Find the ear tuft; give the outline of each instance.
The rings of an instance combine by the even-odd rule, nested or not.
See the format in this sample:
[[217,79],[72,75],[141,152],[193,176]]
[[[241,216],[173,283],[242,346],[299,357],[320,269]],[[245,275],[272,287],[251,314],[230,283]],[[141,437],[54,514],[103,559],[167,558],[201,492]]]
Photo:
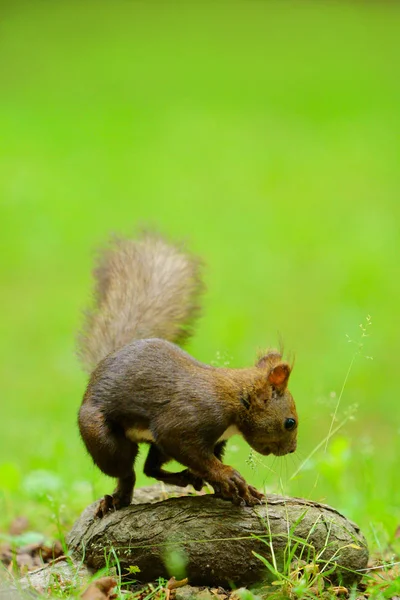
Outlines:
[[279,391],[283,391],[287,386],[289,378],[291,371],[289,364],[282,361],[281,363],[272,368],[268,376],[269,383]]
[[275,350],[271,350],[265,354],[260,357],[256,364],[257,367],[262,368],[272,368],[281,362],[283,356],[279,352]]

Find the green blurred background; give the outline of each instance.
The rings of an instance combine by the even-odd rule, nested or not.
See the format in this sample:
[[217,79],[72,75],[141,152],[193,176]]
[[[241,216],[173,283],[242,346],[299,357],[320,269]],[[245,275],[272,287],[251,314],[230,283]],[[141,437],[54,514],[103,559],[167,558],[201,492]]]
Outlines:
[[[329,502],[366,527],[369,537],[391,536],[400,517],[398,360],[400,135],[400,7],[397,3],[249,2],[40,2],[2,4],[0,32],[0,83],[1,313],[0,524],[6,525],[16,514],[28,514],[36,527],[50,526],[56,518],[66,527],[86,504],[114,486],[93,467],[78,436],[76,416],[86,381],[74,353],[74,338],[90,295],[93,252],[113,232],[130,234],[141,224],[149,224],[176,239],[186,238],[191,248],[205,258],[208,291],[198,333],[187,349],[199,359],[238,366],[251,365],[259,349],[283,343],[296,358],[291,385],[300,413],[299,451],[296,458],[249,460],[249,447],[233,437],[226,456],[252,483]],[[333,427],[343,420],[347,421],[327,446],[321,447],[293,480],[291,475],[329,432],[335,407],[351,363],[351,368]],[[367,315],[372,315],[367,338],[359,337]],[[151,482],[142,475],[139,484]]]

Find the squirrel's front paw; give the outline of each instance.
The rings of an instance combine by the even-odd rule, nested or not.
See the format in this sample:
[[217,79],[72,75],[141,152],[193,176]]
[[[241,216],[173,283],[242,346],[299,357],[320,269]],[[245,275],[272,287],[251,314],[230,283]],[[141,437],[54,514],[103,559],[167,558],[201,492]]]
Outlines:
[[225,476],[218,481],[210,481],[211,485],[213,486],[216,497],[218,497],[232,501],[236,505],[244,504],[244,496],[247,492],[247,485],[243,477],[235,470],[229,468],[229,470],[225,475]]
[[253,487],[248,485],[242,476],[236,471],[233,469],[223,481],[211,483],[213,486],[216,496],[225,499],[231,500],[233,504],[241,506],[254,506],[263,502],[264,495]]
[[248,485],[249,498],[250,502],[246,502],[247,505],[252,506],[259,504],[267,503],[266,502],[266,498],[264,494],[252,486]]

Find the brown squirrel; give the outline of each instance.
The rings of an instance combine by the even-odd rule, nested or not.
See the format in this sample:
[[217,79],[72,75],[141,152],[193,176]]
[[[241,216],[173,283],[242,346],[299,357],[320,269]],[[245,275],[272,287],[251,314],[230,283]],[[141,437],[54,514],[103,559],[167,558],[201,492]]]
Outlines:
[[[134,464],[140,442],[147,442],[150,446],[144,469],[145,474],[163,482],[183,486],[190,484],[199,491],[205,481],[212,485],[217,496],[250,506],[262,502],[264,495],[248,484],[237,471],[221,462],[226,440],[234,434],[241,434],[251,447],[263,455],[273,454],[279,456],[295,451],[298,419],[293,399],[287,388],[291,368],[278,351],[271,351],[259,358],[254,367],[239,369],[214,367],[201,363],[177,346],[191,334],[192,323],[199,311],[198,299],[203,287],[200,276],[201,262],[157,235],[145,233],[137,240],[117,240],[101,254],[95,272],[96,284],[94,309],[87,314],[84,329],[79,339],[78,351],[84,365],[92,372],[79,413],[79,429],[84,442],[95,463],[105,474],[118,479],[118,485],[112,496],[106,495],[101,501],[96,514],[100,516],[130,504],[135,483]],[[164,470],[162,466],[173,458],[187,468],[177,474]]]

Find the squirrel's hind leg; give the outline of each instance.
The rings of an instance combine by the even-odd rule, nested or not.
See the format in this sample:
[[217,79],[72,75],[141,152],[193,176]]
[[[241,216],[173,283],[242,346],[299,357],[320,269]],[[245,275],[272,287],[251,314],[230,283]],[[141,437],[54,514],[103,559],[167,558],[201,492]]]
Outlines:
[[115,511],[130,505],[132,497],[135,480],[135,475],[133,471],[129,476],[118,478],[117,486],[112,495],[106,494],[100,501],[95,513],[95,517],[101,518],[111,511]]
[[162,469],[162,465],[170,461],[171,457],[167,456],[159,447],[152,443],[144,466],[144,472],[148,477],[152,477],[162,482],[181,487],[185,487],[188,485],[192,485],[196,491],[200,491],[204,484],[203,480],[193,474],[187,469],[177,473],[169,472]]
[[138,453],[138,444],[126,438],[124,432],[116,426],[110,425],[101,413],[93,407],[82,405],[79,417],[79,424],[82,437],[95,464],[107,475],[118,479],[117,487],[112,495],[105,495],[98,505],[95,516],[102,517],[111,510],[118,510],[130,504],[135,483],[134,462]]
[[214,449],[214,453],[215,457],[221,461],[222,463],[222,461],[226,446],[226,441],[222,441],[217,443]]

